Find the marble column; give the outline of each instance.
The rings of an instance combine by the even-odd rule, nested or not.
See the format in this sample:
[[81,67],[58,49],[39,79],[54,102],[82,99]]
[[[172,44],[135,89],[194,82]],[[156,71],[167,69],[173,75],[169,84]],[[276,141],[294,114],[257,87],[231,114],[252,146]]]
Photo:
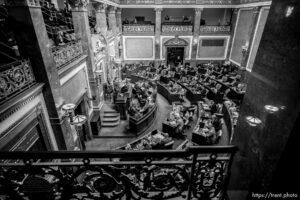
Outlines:
[[[95,71],[95,63],[94,54],[92,46],[91,36],[88,17],[88,11],[87,7],[89,2],[86,0],[69,0],[69,4],[71,5],[72,9],[72,15],[74,27],[74,31],[76,35],[76,37],[80,39],[81,41],[84,54],[87,55],[86,61],[87,67],[87,71],[89,82],[90,88],[93,107],[94,110],[98,110],[101,102],[100,99],[100,91],[98,87],[97,82]],[[89,138],[93,137],[91,132],[88,133]],[[90,125],[89,120],[86,124]]]
[[[300,73],[299,66],[299,57],[300,53],[299,36],[300,25],[299,21],[300,13],[300,4],[295,4],[295,0],[273,0],[270,9],[253,66],[252,72],[248,72],[248,83],[246,93],[241,108],[239,117],[233,138],[232,144],[237,145],[239,149],[235,157],[232,165],[230,185],[229,190],[243,190],[249,194],[247,199],[254,199],[253,193],[259,194],[274,193],[278,194],[295,193],[299,196],[299,184],[295,184],[299,170],[299,163],[297,157],[299,146],[300,87],[299,82]],[[256,123],[247,120],[249,116],[257,118]],[[290,7],[291,13],[287,12]]]
[[107,24],[106,11],[107,5],[101,3],[95,2],[94,1],[93,6],[95,10],[96,20],[96,30],[97,34],[99,32],[104,36],[106,36],[107,30]]
[[111,30],[114,36],[115,35],[116,35],[118,31],[117,30],[116,14],[116,7],[110,6],[108,8],[108,14],[109,30]]
[[191,59],[195,61],[196,62],[198,43],[199,43],[200,27],[201,17],[203,9],[204,8],[197,8],[195,9],[194,18],[193,34],[192,49],[192,54]]
[[51,51],[49,47],[50,45],[40,5],[37,1],[18,0],[20,1],[7,1],[7,6],[10,23],[14,24],[13,30],[19,49],[21,55],[25,58],[29,58],[31,62],[33,71],[37,82],[45,84],[43,88],[43,94],[48,112],[49,118],[59,150],[64,150],[68,149],[68,145],[67,140],[70,127],[66,120],[62,120],[58,110],[63,103],[62,93],[61,89],[60,80]]
[[122,12],[122,9],[120,8],[119,7],[116,11],[116,15],[117,27],[119,28],[119,32],[122,32],[122,14],[121,16]]
[[160,60],[160,48],[161,44],[160,43],[161,27],[161,16],[162,8],[155,8],[155,60]]
[[231,29],[230,38],[228,42],[229,42],[228,47],[227,55],[226,56],[226,60],[229,60],[230,56],[230,54],[233,42],[234,33],[237,22],[237,18],[239,10],[240,9],[237,8],[233,9],[233,10],[231,22]]
[[251,22],[248,34],[248,39],[249,37],[248,44],[249,44],[247,49],[243,52],[243,58],[242,56],[241,66],[242,68],[246,68],[247,63],[249,56],[251,48],[251,46],[255,36],[255,32],[256,26],[258,23],[258,19],[260,11],[262,7],[257,7],[253,8],[253,16],[252,14]]

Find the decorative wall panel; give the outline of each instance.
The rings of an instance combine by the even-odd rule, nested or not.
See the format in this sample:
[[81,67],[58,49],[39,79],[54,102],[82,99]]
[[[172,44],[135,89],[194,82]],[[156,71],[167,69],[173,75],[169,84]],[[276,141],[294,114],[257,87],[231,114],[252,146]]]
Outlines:
[[250,40],[248,32],[251,24],[251,19],[253,14],[253,10],[245,9],[244,10],[240,10],[238,14],[238,20],[237,22],[233,40],[232,49],[231,48],[230,60],[235,63],[235,64],[240,65],[242,60],[243,55],[242,54],[242,45],[243,47],[246,43],[246,42]]
[[205,60],[209,59],[216,60],[221,60],[225,59],[227,52],[229,36],[200,36],[198,45],[197,54],[197,59],[200,60]]
[[86,69],[85,67],[86,63],[84,63],[82,64],[72,72],[69,73],[74,75],[66,81],[62,86],[62,90],[63,98],[66,103],[74,103],[76,104],[78,99],[80,99],[83,94],[87,92],[88,92],[86,88],[90,88],[89,87],[87,84],[88,80],[87,79]]
[[124,36],[123,38],[124,58],[126,60],[153,60],[155,55],[154,52],[154,36]]
[[267,18],[269,11],[269,6],[268,8],[264,8],[262,9],[259,17],[259,21],[256,28],[255,32],[255,36],[251,47],[250,54],[248,60],[247,66],[247,70],[251,71],[253,66],[253,65],[256,55],[259,45],[264,28]]

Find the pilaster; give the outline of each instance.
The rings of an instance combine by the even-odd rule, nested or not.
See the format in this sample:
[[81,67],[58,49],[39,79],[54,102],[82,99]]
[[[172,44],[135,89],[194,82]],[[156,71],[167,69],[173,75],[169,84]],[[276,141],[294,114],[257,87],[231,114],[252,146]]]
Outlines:
[[195,9],[194,18],[194,24],[193,29],[194,35],[193,33],[192,49],[192,53],[191,58],[192,60],[196,60],[198,44],[199,40],[200,30],[200,25],[201,17],[203,9],[204,8],[197,8]]
[[155,8],[155,17],[156,15],[155,22],[155,59],[158,60],[160,59],[160,44],[161,46],[160,42],[161,28],[161,16],[162,8]]

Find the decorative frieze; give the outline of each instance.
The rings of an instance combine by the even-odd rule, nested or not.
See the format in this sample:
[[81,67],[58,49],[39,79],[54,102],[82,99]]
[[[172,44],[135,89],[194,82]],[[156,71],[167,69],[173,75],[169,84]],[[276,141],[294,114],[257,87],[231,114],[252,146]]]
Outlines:
[[231,26],[200,26],[200,32],[203,33],[230,33],[231,29]]
[[35,79],[33,74],[29,60],[24,60],[22,61],[17,61],[8,65],[2,66],[1,65],[0,78],[0,104],[12,97],[17,93],[18,93],[24,90],[35,83]]
[[165,33],[192,33],[193,29],[193,26],[191,25],[162,25],[162,32]]
[[154,25],[123,25],[123,33],[154,33]]
[[52,52],[54,59],[56,67],[59,69],[73,61],[82,55],[83,53],[82,45],[80,40],[76,41],[73,41],[62,46],[57,46],[53,48],[52,47]]
[[40,7],[40,0],[6,0],[6,5],[9,6],[27,6]]

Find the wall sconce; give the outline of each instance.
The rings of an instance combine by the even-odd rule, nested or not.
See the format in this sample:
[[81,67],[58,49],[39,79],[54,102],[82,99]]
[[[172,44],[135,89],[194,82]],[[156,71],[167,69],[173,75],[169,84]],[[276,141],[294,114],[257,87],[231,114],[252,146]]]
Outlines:
[[87,117],[83,115],[77,115],[75,116],[74,112],[75,108],[75,104],[69,103],[71,104],[66,104],[62,106],[62,110],[65,112],[63,118],[64,118],[68,117],[70,120],[71,125],[80,126],[81,126],[87,121]]

